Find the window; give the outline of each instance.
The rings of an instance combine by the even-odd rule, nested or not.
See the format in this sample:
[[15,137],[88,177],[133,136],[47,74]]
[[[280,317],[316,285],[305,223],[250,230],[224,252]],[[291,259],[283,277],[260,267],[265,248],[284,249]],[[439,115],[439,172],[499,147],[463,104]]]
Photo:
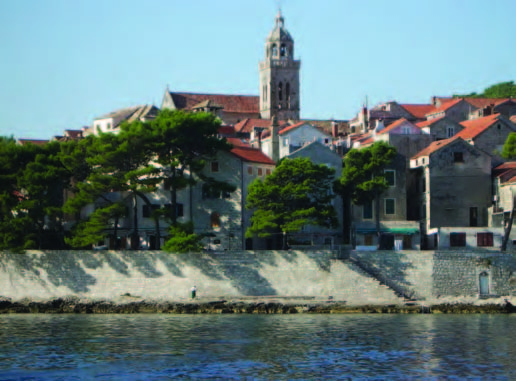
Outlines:
[[106,129],[109,129],[107,130],[111,129],[111,123],[107,123]]
[[253,175],[253,168],[252,166],[248,166],[247,169],[248,176],[249,175]]
[[408,127],[403,127],[402,130],[402,134],[410,134],[410,128]]
[[281,101],[282,101],[282,96],[283,84],[281,81],[278,86],[278,100]]
[[211,164],[211,171],[214,172],[219,172],[219,165],[218,161],[212,161]]
[[266,168],[266,173],[265,171],[266,175],[270,175],[271,173],[271,169],[270,168]]
[[395,186],[395,170],[384,170],[384,175],[387,182],[389,186]]
[[160,209],[160,205],[158,204],[152,204],[149,208],[149,205],[148,204],[144,204],[142,207],[142,213],[144,218],[150,218],[152,215],[152,211],[154,211]]
[[280,48],[280,56],[282,57],[286,56],[286,52],[287,50],[285,44],[282,44]]
[[289,144],[289,138],[284,138],[283,140],[283,144],[284,146],[288,146]]
[[363,219],[372,219],[373,217],[373,203],[372,201],[368,201],[363,204]]
[[465,247],[466,245],[466,233],[460,232],[453,232],[451,233],[450,234],[450,247]]
[[454,136],[454,127],[448,127],[447,130],[447,137],[449,138],[453,136]]
[[164,190],[170,191],[171,189],[171,179],[167,178],[166,178],[163,183],[163,186]]
[[210,217],[210,221],[212,229],[213,228],[220,227],[220,214],[216,212],[213,212]]
[[[183,204],[179,203],[176,203],[176,217],[180,217],[184,216],[184,208]],[[172,204],[165,204],[164,207],[166,210],[171,211],[172,209]]]
[[278,45],[274,44],[272,46],[272,56],[274,59],[277,55],[277,46]]
[[221,193],[220,190],[215,189],[211,186],[210,185],[205,183],[202,187],[202,198],[205,199],[214,199],[219,198],[221,197]]
[[325,138],[324,141],[325,144],[328,144],[329,143],[329,139],[327,138]]
[[463,162],[463,153],[461,152],[453,152],[454,160],[455,163]]
[[290,108],[290,85],[287,81],[286,86],[286,96],[287,104],[287,108]]
[[263,176],[263,168],[259,167],[257,170],[258,177],[259,176]]
[[391,215],[395,214],[395,199],[387,198],[389,199],[385,199],[385,214],[387,215]]
[[489,232],[485,232],[481,233],[477,233],[477,246],[480,247],[492,247],[493,245],[493,233]]

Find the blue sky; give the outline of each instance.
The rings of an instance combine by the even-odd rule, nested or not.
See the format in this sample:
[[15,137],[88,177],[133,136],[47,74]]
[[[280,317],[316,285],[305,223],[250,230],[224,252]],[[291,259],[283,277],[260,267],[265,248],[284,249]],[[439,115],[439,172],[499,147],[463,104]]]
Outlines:
[[301,61],[301,114],[303,118],[352,118],[367,96],[370,104],[391,100],[407,103],[428,103],[431,96],[481,90],[492,83],[516,79],[516,47],[513,30],[516,1],[512,0],[255,0],[145,0],[1,0],[0,6],[0,135],[13,135],[18,138],[47,138],[61,134],[64,129],[75,129],[91,124],[93,118],[122,107],[148,103],[159,105],[167,85],[174,91],[238,94],[258,94],[258,62],[263,59],[265,39],[273,26],[277,8],[281,4],[286,26],[296,42],[296,55]]

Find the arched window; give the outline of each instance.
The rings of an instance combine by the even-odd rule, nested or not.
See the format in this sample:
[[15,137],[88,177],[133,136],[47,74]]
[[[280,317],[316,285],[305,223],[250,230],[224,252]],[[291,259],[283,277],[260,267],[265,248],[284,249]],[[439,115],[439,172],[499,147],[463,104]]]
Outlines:
[[290,108],[290,85],[287,81],[286,86],[286,92],[287,108],[291,109]]
[[283,90],[283,86],[282,82],[280,82],[278,88],[278,100],[281,101],[283,100],[283,96],[282,92]]
[[277,57],[277,46],[278,45],[274,44],[272,46],[271,52],[272,50],[272,55],[273,59],[275,57]]
[[220,227],[220,214],[216,212],[213,212],[210,217],[211,227],[213,228]]
[[280,48],[280,55],[281,57],[285,57],[286,55],[287,49],[285,45],[286,44],[282,44]]

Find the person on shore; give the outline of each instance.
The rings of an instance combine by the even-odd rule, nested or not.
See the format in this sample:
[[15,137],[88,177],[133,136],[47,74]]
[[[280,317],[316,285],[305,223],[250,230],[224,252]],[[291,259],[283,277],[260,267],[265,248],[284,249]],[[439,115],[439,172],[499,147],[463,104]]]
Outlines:
[[191,289],[191,298],[194,299],[196,298],[196,286],[194,285]]

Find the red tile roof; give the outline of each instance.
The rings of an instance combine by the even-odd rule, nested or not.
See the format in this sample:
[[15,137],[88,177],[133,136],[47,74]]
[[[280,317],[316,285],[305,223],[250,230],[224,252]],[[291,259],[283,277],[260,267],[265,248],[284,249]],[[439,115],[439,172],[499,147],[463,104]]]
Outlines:
[[222,125],[224,126],[220,126],[217,133],[224,136],[233,135],[235,134],[235,130],[234,126],[226,125]]
[[404,118],[400,118],[380,131],[379,134],[381,134],[389,132],[395,129],[405,123],[413,124],[406,119]]
[[446,117],[444,115],[442,116],[428,120],[414,124],[418,127],[421,128],[429,126],[439,121],[444,118]]
[[241,95],[206,94],[170,92],[170,94],[175,104],[178,109],[190,109],[194,106],[204,101],[208,100],[223,107],[225,112],[252,113],[259,113],[259,96]]
[[420,119],[424,119],[426,114],[433,112],[436,108],[431,104],[400,104],[401,108],[402,107],[408,112],[416,118]]
[[415,159],[424,156],[428,156],[433,153],[439,150],[445,146],[459,139],[461,139],[456,136],[453,136],[453,137],[446,139],[433,142],[430,145],[419,152],[414,156],[410,159]]
[[35,139],[18,139],[18,142],[23,145],[28,144],[41,145],[39,146],[44,145],[49,142],[49,140]]
[[244,147],[253,148],[247,142],[239,138],[230,137],[225,139],[231,144],[236,147]]
[[436,108],[432,111],[427,114],[432,114],[445,111],[454,106],[464,100],[462,99],[464,98],[457,98],[452,100],[451,100],[442,104],[441,105],[440,107]]
[[247,147],[234,147],[230,152],[244,161],[257,163],[268,164],[274,165],[275,164],[273,160],[267,156],[261,151],[259,149]]
[[459,136],[464,139],[473,139],[486,130],[491,126],[497,121],[500,114],[495,114],[471,120],[464,121],[459,123],[466,128],[456,134],[456,136]]
[[490,105],[495,105],[495,106],[506,102],[507,101],[511,99],[509,98],[474,98],[466,97],[465,100],[466,101],[473,106],[477,108],[483,108]]
[[496,177],[500,177],[502,182],[505,182],[507,179],[512,177],[516,175],[516,161],[511,161],[513,162],[507,162],[503,163],[492,169],[492,174]]
[[83,131],[81,130],[73,130],[67,129],[69,130],[65,130],[65,134],[71,138],[73,139],[82,138],[83,136]]
[[310,125],[309,123],[305,122],[298,122],[298,123],[288,126],[280,130],[279,134],[282,135],[299,127],[305,125]]
[[256,127],[266,128],[270,127],[272,122],[271,119],[256,119],[246,118],[239,122],[235,125],[235,131],[241,133],[248,133],[252,132],[253,128]]

